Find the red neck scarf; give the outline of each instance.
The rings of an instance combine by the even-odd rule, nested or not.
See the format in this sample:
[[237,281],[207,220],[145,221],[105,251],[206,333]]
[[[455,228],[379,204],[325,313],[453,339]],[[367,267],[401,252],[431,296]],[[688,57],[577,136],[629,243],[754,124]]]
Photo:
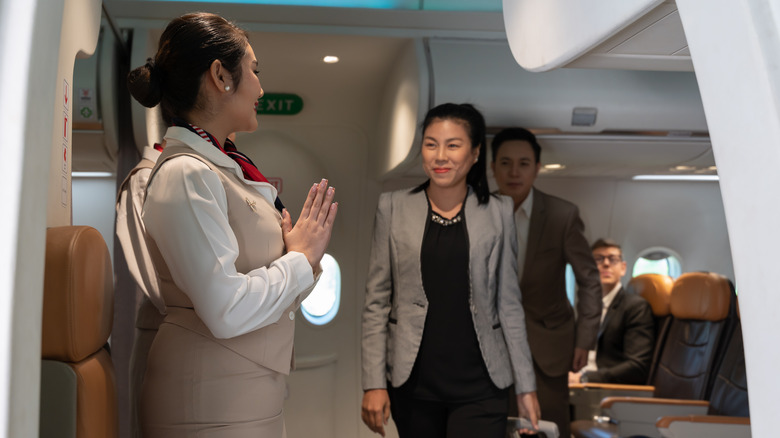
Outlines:
[[[236,162],[238,163],[242,170],[245,179],[258,182],[269,182],[267,178],[263,175],[249,157],[238,151],[234,143],[228,138],[225,142],[225,146],[220,145],[219,141],[203,129],[179,119],[173,119],[174,126],[184,127],[195,133],[205,140],[213,145]],[[277,197],[274,203],[277,208],[280,212],[284,207],[280,199]]]

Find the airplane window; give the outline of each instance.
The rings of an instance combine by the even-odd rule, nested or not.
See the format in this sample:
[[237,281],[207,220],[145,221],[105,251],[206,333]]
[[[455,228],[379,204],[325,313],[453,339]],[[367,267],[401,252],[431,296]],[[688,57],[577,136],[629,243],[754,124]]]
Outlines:
[[321,260],[321,264],[323,271],[319,281],[315,288],[307,298],[302,303],[301,310],[306,320],[315,325],[324,325],[332,321],[338,312],[340,304],[341,282],[341,274],[338,262],[330,254],[325,254]]
[[648,248],[640,253],[633,267],[632,276],[636,276],[648,273],[654,273],[667,275],[675,279],[680,276],[682,272],[681,259],[679,255],[670,249],[661,247]]
[[575,304],[576,280],[574,274],[573,269],[571,265],[567,263],[565,271],[565,281],[567,297],[573,307]]

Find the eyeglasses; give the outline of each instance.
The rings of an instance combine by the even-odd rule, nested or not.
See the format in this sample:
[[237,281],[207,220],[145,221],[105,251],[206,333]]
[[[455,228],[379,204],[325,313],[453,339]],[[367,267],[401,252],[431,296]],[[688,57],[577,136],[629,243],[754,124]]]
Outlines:
[[621,261],[622,261],[622,257],[618,255],[614,255],[604,256],[598,255],[600,256],[594,256],[594,261],[595,259],[596,264],[601,264],[607,261],[611,264],[615,264]]

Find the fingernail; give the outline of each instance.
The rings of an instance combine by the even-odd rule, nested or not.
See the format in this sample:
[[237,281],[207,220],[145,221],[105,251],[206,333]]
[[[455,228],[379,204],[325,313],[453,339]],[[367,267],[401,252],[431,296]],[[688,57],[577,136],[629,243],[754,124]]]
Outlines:
[[320,183],[320,186],[324,188],[325,187],[327,186],[327,179],[325,179],[323,178]]
[[333,187],[329,187],[328,190],[328,195],[332,195],[335,191],[335,188]]

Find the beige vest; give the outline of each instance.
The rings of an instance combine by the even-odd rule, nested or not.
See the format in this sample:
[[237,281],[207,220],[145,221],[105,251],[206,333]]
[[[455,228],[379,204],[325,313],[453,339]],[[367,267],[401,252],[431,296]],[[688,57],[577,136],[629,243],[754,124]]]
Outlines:
[[[190,148],[179,146],[168,146],[164,150],[152,172],[149,183],[164,162],[178,156],[189,156],[201,161],[219,176],[226,193],[228,208],[228,221],[238,241],[239,253],[235,263],[238,272],[245,273],[270,264],[284,254],[284,246],[281,229],[281,214],[263,196],[236,176],[232,169],[223,169]],[[287,317],[288,313],[295,310],[300,303],[299,297],[283,314],[278,322],[243,335],[228,339],[216,339],[195,312],[192,303],[186,294],[178,288],[172,279],[168,268],[152,238],[148,237],[151,255],[160,279],[161,293],[167,307],[167,315],[164,321],[200,334],[258,364],[284,374],[288,374],[292,366],[294,327],[294,321]]]

